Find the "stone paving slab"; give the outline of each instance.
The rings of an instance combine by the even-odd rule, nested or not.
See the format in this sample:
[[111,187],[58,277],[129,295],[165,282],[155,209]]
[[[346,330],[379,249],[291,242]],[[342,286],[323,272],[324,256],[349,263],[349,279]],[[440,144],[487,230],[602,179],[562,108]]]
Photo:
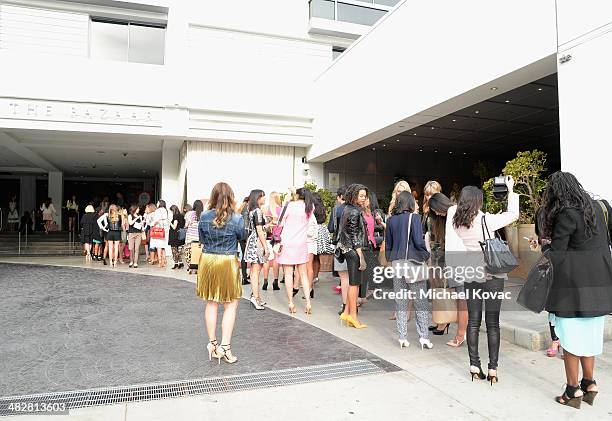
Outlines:
[[193,284],[173,278],[79,268],[10,264],[0,263],[0,356],[0,397],[37,393],[231,375],[307,366],[361,359],[371,360],[391,371],[398,369],[360,348],[295,318],[272,310],[258,311],[250,309],[246,299],[240,302],[232,349],[240,361],[233,365],[208,361],[203,315],[204,303],[196,296]]

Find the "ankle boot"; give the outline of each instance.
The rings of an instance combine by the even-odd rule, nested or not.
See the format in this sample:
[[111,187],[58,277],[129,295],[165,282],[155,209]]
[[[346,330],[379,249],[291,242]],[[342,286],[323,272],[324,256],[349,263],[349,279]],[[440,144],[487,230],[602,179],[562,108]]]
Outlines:
[[273,282],[273,290],[280,290],[278,279],[275,279]]

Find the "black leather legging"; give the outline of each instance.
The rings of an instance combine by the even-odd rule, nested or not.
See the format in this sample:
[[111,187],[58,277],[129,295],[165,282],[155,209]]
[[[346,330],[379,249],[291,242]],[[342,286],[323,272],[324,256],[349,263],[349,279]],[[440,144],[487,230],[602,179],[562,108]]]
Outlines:
[[248,279],[247,268],[247,261],[246,263],[244,259],[246,252],[246,240],[240,240],[239,243],[241,249],[242,255],[241,264],[242,280],[245,281]]
[[483,283],[471,282],[465,284],[465,288],[467,296],[468,317],[467,336],[467,340],[470,365],[480,367],[480,359],[478,350],[479,334],[482,319],[483,303],[484,301],[485,319],[487,333],[489,357],[488,369],[497,369],[500,343],[500,330],[499,319],[502,300],[499,298],[486,298],[482,297],[482,292],[502,292],[504,287],[504,280],[499,278],[494,278]]

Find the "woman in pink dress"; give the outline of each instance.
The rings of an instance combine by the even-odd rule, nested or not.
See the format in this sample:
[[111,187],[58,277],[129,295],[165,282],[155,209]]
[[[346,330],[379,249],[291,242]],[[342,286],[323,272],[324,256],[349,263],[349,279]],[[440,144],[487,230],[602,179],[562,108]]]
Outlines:
[[314,208],[314,204],[311,192],[305,188],[299,188],[293,196],[293,201],[289,202],[282,220],[279,225],[282,226],[281,241],[281,250],[276,260],[283,268],[290,313],[296,313],[295,306],[293,299],[293,279],[294,265],[299,273],[302,286],[306,301],[306,314],[311,314],[312,309],[310,299],[310,287],[307,274],[307,264],[309,260],[307,243],[307,239],[309,220],[315,217],[313,212]]

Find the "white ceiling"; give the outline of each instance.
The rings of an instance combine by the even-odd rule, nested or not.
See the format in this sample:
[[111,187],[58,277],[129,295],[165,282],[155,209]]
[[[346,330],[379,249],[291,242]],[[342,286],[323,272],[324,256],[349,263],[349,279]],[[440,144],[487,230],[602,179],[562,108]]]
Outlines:
[[[150,136],[137,136],[121,134],[101,134],[36,130],[5,130],[5,132],[19,143],[63,171],[65,176],[124,177],[148,177],[157,175],[161,167],[161,149],[162,139]],[[0,144],[0,166],[33,166],[19,155],[12,153],[4,155],[4,149]]]

